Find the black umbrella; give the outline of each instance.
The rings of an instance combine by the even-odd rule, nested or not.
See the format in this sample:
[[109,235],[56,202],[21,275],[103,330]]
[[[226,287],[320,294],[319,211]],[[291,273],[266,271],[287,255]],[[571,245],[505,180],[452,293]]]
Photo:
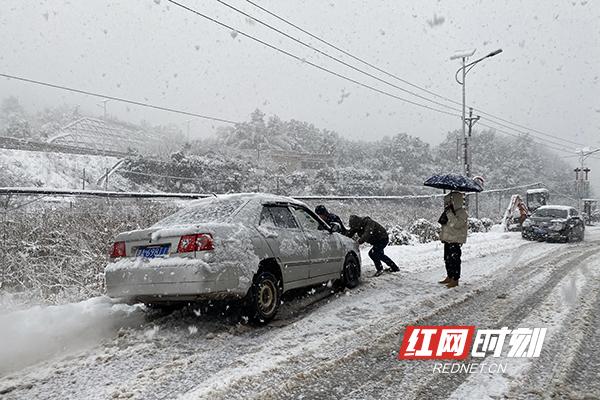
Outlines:
[[480,192],[484,189],[481,184],[471,178],[456,174],[437,174],[430,177],[424,182],[424,186],[426,186],[454,191],[467,192]]

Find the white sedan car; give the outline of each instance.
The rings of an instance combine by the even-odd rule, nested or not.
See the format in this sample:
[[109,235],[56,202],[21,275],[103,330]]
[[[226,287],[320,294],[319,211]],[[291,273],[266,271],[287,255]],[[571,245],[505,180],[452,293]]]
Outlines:
[[147,229],[125,232],[118,235],[113,245],[110,262],[104,271],[108,296],[153,304],[180,302],[219,298],[243,298],[250,319],[257,323],[267,323],[277,314],[282,293],[291,289],[332,281],[339,281],[349,288],[358,286],[361,272],[360,253],[356,242],[338,233],[319,218],[303,203],[287,197],[264,194],[237,194],[220,196],[195,201],[189,206],[164,219]]

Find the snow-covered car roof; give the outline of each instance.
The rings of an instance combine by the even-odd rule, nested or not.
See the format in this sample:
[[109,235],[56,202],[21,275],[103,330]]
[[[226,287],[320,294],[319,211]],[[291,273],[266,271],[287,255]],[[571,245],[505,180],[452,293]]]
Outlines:
[[[196,200],[186,203],[185,206],[175,213],[168,216],[155,223],[151,228],[160,228],[187,225],[201,223],[205,224],[212,223],[249,222],[254,220],[259,214],[259,210],[262,204],[275,203],[293,204],[307,207],[303,202],[288,197],[265,193],[234,193],[236,194],[216,195]],[[250,208],[245,206],[250,204]]]
[[548,193],[548,189],[543,188],[539,188],[537,189],[531,189],[527,190],[528,195],[529,194],[540,193]]
[[574,207],[562,205],[543,205],[545,206],[541,206],[535,210],[541,210],[552,209],[555,210],[564,210],[568,211],[572,209],[574,209]]
[[234,193],[232,194],[216,195],[213,197],[209,197],[193,201],[188,204],[191,206],[208,202],[219,201],[232,201],[241,200],[245,201],[250,200],[255,200],[263,202],[278,202],[291,203],[301,205],[305,205],[305,203],[290,197],[266,193]]

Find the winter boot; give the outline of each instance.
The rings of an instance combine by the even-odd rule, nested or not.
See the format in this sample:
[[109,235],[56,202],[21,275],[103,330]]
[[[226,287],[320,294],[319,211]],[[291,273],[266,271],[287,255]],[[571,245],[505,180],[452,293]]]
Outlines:
[[446,288],[453,288],[458,286],[459,285],[458,280],[450,279],[446,286],[448,287]]
[[447,284],[449,283],[451,279],[447,276],[444,280],[437,282],[440,284]]
[[373,276],[373,277],[377,277],[382,275],[383,274],[383,270],[381,269],[382,270],[377,270]]

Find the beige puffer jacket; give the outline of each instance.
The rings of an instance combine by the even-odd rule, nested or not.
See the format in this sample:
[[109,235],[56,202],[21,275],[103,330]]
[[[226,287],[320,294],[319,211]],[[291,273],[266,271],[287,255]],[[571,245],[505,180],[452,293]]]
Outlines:
[[440,239],[442,242],[453,243],[465,243],[467,238],[468,223],[467,225],[468,215],[463,206],[464,204],[464,194],[457,192],[452,192],[444,196],[444,205],[446,206],[452,202],[455,211],[448,210],[446,214],[448,218],[448,222],[442,226],[441,230]]

